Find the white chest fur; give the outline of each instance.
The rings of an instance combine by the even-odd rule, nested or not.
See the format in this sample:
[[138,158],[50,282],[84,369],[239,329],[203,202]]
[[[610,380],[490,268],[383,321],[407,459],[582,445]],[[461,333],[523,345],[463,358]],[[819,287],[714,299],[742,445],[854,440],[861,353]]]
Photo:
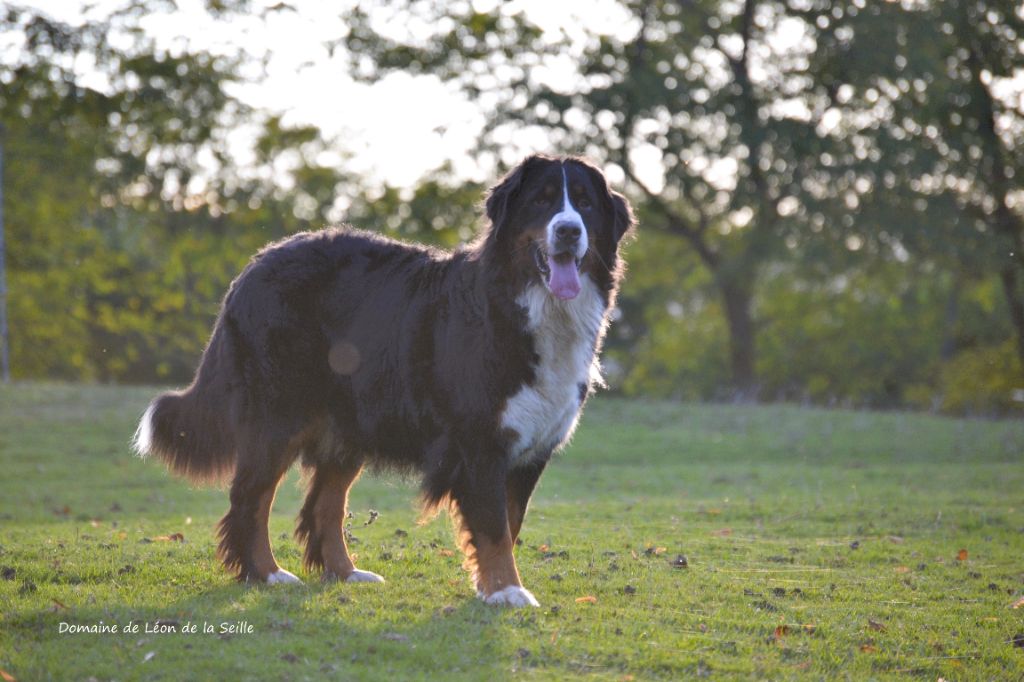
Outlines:
[[510,452],[513,465],[527,464],[533,457],[555,450],[569,440],[576,426],[581,408],[580,390],[581,383],[588,390],[601,380],[597,349],[606,327],[604,300],[591,280],[585,274],[581,279],[581,293],[571,301],[561,301],[550,295],[543,286],[531,286],[516,300],[528,314],[528,328],[534,339],[535,350],[539,358],[533,383],[524,386],[509,399],[502,415],[502,425],[515,432],[516,438]]

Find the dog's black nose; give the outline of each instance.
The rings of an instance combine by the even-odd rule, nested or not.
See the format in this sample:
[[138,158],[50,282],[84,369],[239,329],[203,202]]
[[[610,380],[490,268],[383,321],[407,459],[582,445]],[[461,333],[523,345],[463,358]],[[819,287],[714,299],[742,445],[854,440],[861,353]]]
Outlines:
[[568,243],[574,243],[578,241],[582,232],[580,226],[574,223],[562,223],[555,226],[554,231],[555,236],[558,241]]

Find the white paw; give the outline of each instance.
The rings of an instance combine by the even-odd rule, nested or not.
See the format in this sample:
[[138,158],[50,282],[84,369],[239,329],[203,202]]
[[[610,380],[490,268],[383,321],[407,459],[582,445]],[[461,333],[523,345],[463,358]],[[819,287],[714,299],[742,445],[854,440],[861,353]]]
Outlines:
[[509,586],[486,596],[480,595],[484,602],[489,605],[520,607],[530,606],[535,607],[539,607],[539,603],[533,595],[527,590],[520,586]]
[[283,569],[279,568],[276,572],[269,574],[266,579],[266,584],[301,584],[302,582],[297,576]]
[[372,572],[355,569],[344,581],[354,583],[358,582],[371,583],[384,583],[385,579],[381,576]]

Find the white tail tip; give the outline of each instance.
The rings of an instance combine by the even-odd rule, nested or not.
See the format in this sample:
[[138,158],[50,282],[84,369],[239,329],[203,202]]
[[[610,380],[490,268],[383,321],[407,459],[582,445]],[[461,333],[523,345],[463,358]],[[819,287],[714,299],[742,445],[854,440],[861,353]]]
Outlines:
[[150,453],[152,445],[152,419],[156,404],[155,400],[148,406],[139,423],[132,440],[132,448],[139,457],[145,457]]

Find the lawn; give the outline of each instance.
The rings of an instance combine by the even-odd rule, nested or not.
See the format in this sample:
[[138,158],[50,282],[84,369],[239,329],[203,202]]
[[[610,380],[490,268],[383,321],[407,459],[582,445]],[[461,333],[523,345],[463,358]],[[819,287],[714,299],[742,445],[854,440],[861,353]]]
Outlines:
[[[475,600],[444,517],[418,526],[414,482],[365,477],[353,491],[351,529],[359,566],[385,575],[387,584],[324,584],[300,571],[300,552],[291,535],[301,493],[296,472],[283,484],[270,525],[278,560],[307,581],[303,586],[248,587],[234,583],[214,561],[214,525],[228,504],[224,490],[197,489],[128,452],[134,423],[156,389],[23,384],[0,388],[0,568],[0,669],[16,680],[73,679],[510,679],[677,680],[697,677],[795,679],[1021,679],[1024,669],[1024,608],[1011,608],[1024,594],[1024,423],[952,419],[916,414],[646,402],[600,397],[590,402],[575,441],[549,468],[533,501],[517,554],[523,580],[542,603],[539,609],[502,611]],[[62,625],[116,627],[118,632],[61,633]]]

